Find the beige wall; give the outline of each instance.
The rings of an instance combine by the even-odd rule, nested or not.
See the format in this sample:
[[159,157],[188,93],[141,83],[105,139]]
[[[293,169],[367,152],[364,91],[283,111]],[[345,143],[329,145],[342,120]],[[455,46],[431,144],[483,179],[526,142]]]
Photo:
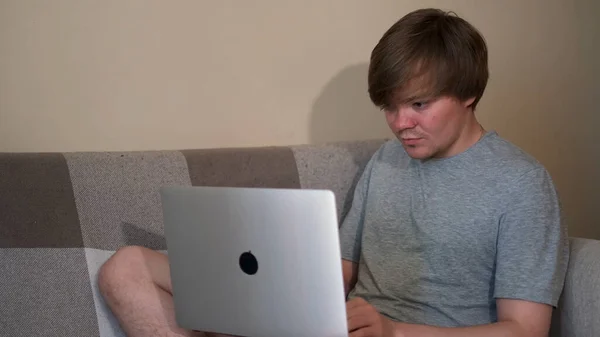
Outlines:
[[490,48],[491,79],[478,113],[487,128],[494,129],[540,159],[553,173],[563,199],[572,234],[600,238],[600,217],[594,208],[600,199],[600,163],[599,136],[593,132],[600,124],[596,101],[600,88],[595,82],[600,69],[598,1],[531,0],[491,1],[362,1],[335,0],[285,1],[113,0],[105,1],[53,0],[0,0],[0,151],[29,151],[128,150],[280,145],[381,137],[389,135],[381,115],[369,104],[365,82],[369,52],[386,28],[409,10],[428,5],[451,9],[472,22],[484,33]]

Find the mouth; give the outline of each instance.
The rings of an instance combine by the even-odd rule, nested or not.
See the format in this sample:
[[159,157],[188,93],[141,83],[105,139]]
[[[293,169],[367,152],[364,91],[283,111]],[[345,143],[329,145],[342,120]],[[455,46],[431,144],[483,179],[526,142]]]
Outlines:
[[416,145],[423,139],[421,138],[401,138],[401,142],[404,144],[409,146]]

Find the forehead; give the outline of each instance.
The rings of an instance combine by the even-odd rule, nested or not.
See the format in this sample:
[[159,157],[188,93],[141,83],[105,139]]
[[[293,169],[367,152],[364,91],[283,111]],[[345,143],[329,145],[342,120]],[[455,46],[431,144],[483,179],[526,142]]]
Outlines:
[[404,65],[404,71],[399,72],[396,81],[396,87],[394,91],[390,93],[392,102],[396,104],[404,104],[419,99],[432,99],[440,95],[443,90],[445,80],[444,75],[443,66],[439,61],[427,58],[416,58],[407,61]]
[[440,85],[434,81],[433,77],[428,75],[423,75],[418,77],[414,77],[406,81],[394,91],[391,96],[391,101],[396,104],[403,104],[419,100],[433,99],[439,96],[441,93]]

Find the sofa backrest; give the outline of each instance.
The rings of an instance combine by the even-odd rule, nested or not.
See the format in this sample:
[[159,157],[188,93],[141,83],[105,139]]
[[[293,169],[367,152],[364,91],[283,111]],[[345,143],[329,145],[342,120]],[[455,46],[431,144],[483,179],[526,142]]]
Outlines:
[[[99,267],[119,248],[126,245],[139,245],[158,250],[166,250],[158,188],[167,185],[194,185],[296,188],[325,188],[335,191],[340,221],[349,207],[354,186],[368,160],[385,140],[374,140],[302,146],[168,151],[88,153],[0,154],[0,304],[0,336],[124,336],[112,313],[107,309],[98,291],[96,278]],[[600,241],[571,238],[571,260],[560,307],[554,314],[552,337],[600,337]]]
[[589,337],[600,336],[600,241],[596,240],[580,238],[570,238],[570,259],[564,287],[559,303],[559,308],[554,312],[550,337]]
[[0,336],[123,336],[122,332],[98,293],[96,279],[98,268],[119,248],[126,245],[139,245],[158,250],[166,250],[158,188],[167,185],[194,185],[293,188],[323,188],[335,191],[340,219],[348,208],[354,184],[371,156],[384,141],[373,140],[315,145],[279,147],[135,152],[0,154],[0,266]]

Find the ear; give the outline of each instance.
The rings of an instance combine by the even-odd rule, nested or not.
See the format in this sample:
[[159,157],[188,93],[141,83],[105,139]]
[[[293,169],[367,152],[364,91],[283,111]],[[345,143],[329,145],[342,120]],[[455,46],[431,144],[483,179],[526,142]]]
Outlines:
[[471,107],[471,106],[474,102],[476,99],[476,97],[472,97],[462,102],[462,103],[465,108]]

